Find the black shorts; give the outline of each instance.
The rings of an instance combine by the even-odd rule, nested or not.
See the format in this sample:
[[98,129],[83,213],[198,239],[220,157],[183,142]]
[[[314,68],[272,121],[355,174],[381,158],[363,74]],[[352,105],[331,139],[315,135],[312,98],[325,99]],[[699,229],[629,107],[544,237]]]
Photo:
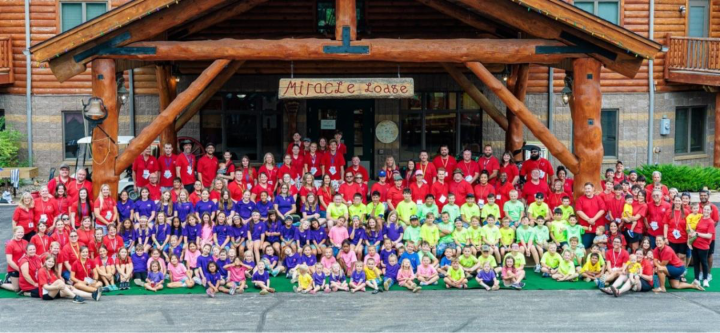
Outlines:
[[[30,292],[31,297],[36,298],[40,298],[39,291],[36,287],[34,290],[33,288]],[[48,294],[45,294],[41,296],[43,300],[54,300],[55,298]]]
[[19,278],[19,272],[17,271],[13,271],[15,272],[8,272],[7,275],[8,277],[15,278]]
[[650,284],[649,282],[642,278],[640,278],[641,284],[641,291],[645,292],[648,291],[652,290],[656,286],[659,284],[659,280],[657,276],[658,275],[653,275],[653,284]]
[[712,240],[710,244],[710,246],[709,250],[708,255],[711,256],[714,254],[715,250],[715,240]]
[[640,242],[641,238],[642,238],[642,234],[635,233],[634,232],[632,237],[631,237],[627,229],[624,234],[625,234],[625,237],[628,244],[636,243]]
[[132,274],[134,279],[139,279],[143,281],[143,284],[146,280],[148,275],[147,276],[147,272],[137,272]]
[[681,255],[686,255],[687,253],[688,247],[687,243],[669,243],[670,246],[676,254]]

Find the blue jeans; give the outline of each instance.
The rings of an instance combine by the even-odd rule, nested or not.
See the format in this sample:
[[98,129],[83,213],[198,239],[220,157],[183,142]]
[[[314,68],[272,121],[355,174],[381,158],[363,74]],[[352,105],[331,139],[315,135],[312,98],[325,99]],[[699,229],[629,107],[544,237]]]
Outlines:
[[390,283],[388,285],[388,289],[394,285],[396,281],[395,280],[394,278],[384,277],[383,278],[383,285],[386,281],[390,281]]
[[593,233],[586,233],[582,235],[582,242],[583,246],[587,249],[589,249],[592,247],[593,243],[593,241],[596,235]]

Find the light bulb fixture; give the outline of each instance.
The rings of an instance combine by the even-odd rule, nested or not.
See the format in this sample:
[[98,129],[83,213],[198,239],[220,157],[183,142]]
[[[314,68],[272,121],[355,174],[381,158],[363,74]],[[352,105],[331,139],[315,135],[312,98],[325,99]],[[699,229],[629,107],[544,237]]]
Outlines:
[[174,79],[176,83],[179,83],[180,81],[180,77],[176,76]]
[[564,105],[568,105],[572,97],[572,89],[573,79],[571,75],[567,74],[564,80],[564,86],[562,90],[561,91],[562,100],[564,104]]
[[125,82],[124,77],[120,72],[117,78],[117,96],[120,101],[121,105],[125,105],[129,97],[129,92],[125,87],[124,80]]
[[509,78],[510,74],[510,72],[507,66],[503,68],[502,75],[502,80],[505,82],[507,82]]

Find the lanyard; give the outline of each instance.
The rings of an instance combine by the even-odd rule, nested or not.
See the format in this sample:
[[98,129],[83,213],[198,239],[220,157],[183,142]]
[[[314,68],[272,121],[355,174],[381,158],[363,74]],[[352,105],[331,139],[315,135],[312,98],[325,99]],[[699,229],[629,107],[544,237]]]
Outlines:
[[80,260],[81,265],[85,273],[85,277],[89,277],[89,274],[85,265],[85,263],[86,262],[88,261],[86,259],[85,262],[84,262],[80,259],[77,260]]
[[335,155],[336,157],[337,153],[333,154],[330,154],[330,159],[331,163],[329,164],[334,165]]
[[[681,215],[681,213],[682,212],[673,210],[673,220],[675,224],[675,229],[679,229],[679,223],[681,219],[678,219],[677,215]],[[677,212],[678,214],[675,213]]]
[[[615,267],[618,267],[618,263],[617,261],[618,259],[616,254],[614,250],[610,252],[613,256],[613,260],[612,262]],[[620,254],[621,256],[622,251],[621,249]]]
[[310,153],[311,157],[312,165],[315,166],[316,162],[317,155],[311,154]]
[[113,237],[113,238],[108,237],[108,240],[112,242],[111,246],[113,247],[113,252],[116,253],[117,251],[117,238]]
[[172,156],[165,156],[164,163],[165,161],[166,169],[170,169],[170,168],[172,164]]
[[73,253],[78,259],[80,258],[79,253],[79,245],[77,242],[77,251],[76,248],[72,245],[74,244],[70,243],[70,247],[73,252]]
[[465,169],[467,174],[470,175],[470,170],[469,165],[471,165],[471,162],[464,161],[464,163]]
[[486,170],[486,168],[489,162],[490,162],[490,158],[483,158],[483,170]]
[[441,156],[441,162],[444,168],[447,168],[447,165],[449,161],[449,157],[443,158]]
[[429,163],[424,165],[426,166],[423,169],[423,163],[421,162],[420,164],[420,168],[423,174],[424,177],[426,175],[426,171]]
[[194,157],[191,155],[187,154],[183,154],[185,157],[187,161],[189,166],[192,167],[192,166],[194,162]]

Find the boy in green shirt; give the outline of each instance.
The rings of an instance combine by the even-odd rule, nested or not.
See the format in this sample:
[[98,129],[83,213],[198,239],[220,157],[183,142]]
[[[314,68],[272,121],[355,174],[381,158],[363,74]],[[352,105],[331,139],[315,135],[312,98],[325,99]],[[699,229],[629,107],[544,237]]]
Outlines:
[[557,273],[557,269],[562,259],[561,255],[557,253],[557,245],[551,242],[548,247],[548,251],[542,256],[541,261],[541,270],[543,277],[549,277],[552,275]]
[[405,228],[404,232],[403,239],[406,243],[411,242],[417,244],[420,239],[420,234],[421,228],[419,225],[419,218],[415,215],[409,216],[410,225]]
[[513,257],[514,261],[514,264],[515,268],[520,269],[524,269],[526,262],[524,254],[520,251],[520,247],[518,243],[513,243],[510,248],[510,252],[505,255],[504,258],[511,257]]
[[576,216],[574,215],[570,215],[568,219],[569,224],[566,228],[566,239],[569,239],[573,237],[577,237],[578,239],[582,239],[582,235],[586,232],[586,227],[584,227],[578,224],[578,221]]
[[499,241],[501,237],[500,231],[495,222],[495,216],[489,215],[486,220],[486,224],[482,227],[483,231],[483,240],[484,244],[489,245],[491,249],[495,256],[497,262],[500,262],[500,252]]
[[356,193],[353,197],[353,203],[348,207],[348,211],[350,216],[358,216],[363,225],[364,223],[365,225],[367,212],[366,211],[366,206],[362,202],[362,194]]
[[563,248],[567,243],[567,239],[566,230],[568,225],[566,221],[561,219],[562,213],[560,209],[556,207],[554,215],[553,213],[553,219],[549,227],[552,241],[556,244],[558,248]]
[[488,202],[487,202],[483,207],[480,215],[482,219],[487,219],[485,218],[489,215],[500,216],[500,208],[496,203],[496,198],[494,194],[492,194],[487,197]]
[[463,248],[463,253],[458,259],[459,262],[464,271],[467,276],[471,276],[474,272],[474,268],[476,265],[478,260],[476,256],[472,254],[472,252],[469,247],[465,247],[467,248]]
[[411,191],[407,188],[403,190],[403,201],[397,204],[396,210],[398,213],[398,218],[401,223],[406,228],[409,224],[411,216],[417,215],[417,207],[416,203],[412,202]]
[[541,267],[539,263],[539,256],[537,250],[535,246],[535,230],[529,226],[529,219],[525,217],[521,219],[521,226],[516,229],[516,239],[520,246],[520,251],[524,253],[528,256],[532,255],[533,259],[536,264],[535,268],[535,272],[539,274]]
[[462,221],[466,223],[469,223],[472,216],[480,216],[480,210],[479,206],[475,203],[475,199],[474,194],[470,193],[466,195],[466,203],[461,206],[460,210]]
[[570,204],[570,198],[569,196],[565,196],[561,199],[562,204],[556,208],[560,208],[562,212],[562,219],[566,221],[568,221],[568,220],[571,215],[575,215],[575,213],[574,209]]
[[501,257],[504,257],[505,253],[509,252],[511,246],[515,240],[515,230],[510,227],[510,218],[506,217],[502,219],[502,226],[499,230],[500,236],[501,236],[500,241],[500,245]]
[[518,192],[515,190],[511,190],[509,193],[509,201],[505,202],[503,208],[505,215],[511,219],[511,225],[516,225],[525,214],[525,206],[522,202],[518,200]]
[[486,244],[481,247],[481,254],[478,258],[478,262],[475,268],[475,271],[482,269],[485,263],[490,263],[491,267],[499,274],[501,271],[501,267],[498,266],[495,256],[491,255],[492,248]]
[[425,198],[425,203],[417,205],[417,215],[421,217],[426,217],[428,213],[432,213],[434,217],[438,217],[439,213],[437,205],[435,203],[433,194],[427,194]]
[[535,220],[540,216],[547,218],[549,218],[551,214],[550,213],[549,206],[544,201],[544,193],[538,193],[534,196],[536,200],[532,203],[528,205],[528,215],[531,221]]
[[550,240],[549,229],[545,224],[545,218],[540,217],[535,220],[536,224],[534,228],[535,233],[535,237],[536,247],[539,255],[541,256],[544,251],[548,249],[549,241]]
[[334,223],[338,218],[343,217],[347,220],[349,219],[349,213],[347,205],[343,201],[342,195],[338,193],[333,198],[334,202],[328,205],[327,212],[328,219],[327,224],[330,229]]
[[379,191],[374,191],[371,196],[371,202],[366,205],[366,213],[369,217],[373,217],[377,218],[385,215],[385,205],[382,201],[381,203],[380,200],[381,195]]
[[481,228],[480,223],[480,218],[476,217],[472,217],[470,226],[467,230],[470,248],[472,249],[474,256],[481,252],[483,232],[482,226]]
[[438,227],[434,223],[434,217],[432,213],[428,213],[427,217],[424,219],[424,223],[420,229],[420,239],[423,241],[428,243],[431,248],[435,248],[438,243],[439,239],[439,235],[440,235]]
[[464,270],[460,266],[459,261],[455,258],[452,262],[451,266],[448,270],[447,275],[443,280],[447,289],[452,288],[450,287],[462,289],[464,288],[467,289],[468,280],[465,276]]
[[455,203],[455,196],[453,193],[449,193],[448,196],[448,203],[443,207],[442,211],[443,213],[447,212],[449,215],[449,221],[453,221],[459,217],[460,217],[460,207],[456,204]]
[[458,248],[463,248],[469,243],[468,240],[468,236],[467,229],[464,228],[462,220],[456,220],[455,223],[455,228],[452,234],[453,239]]

